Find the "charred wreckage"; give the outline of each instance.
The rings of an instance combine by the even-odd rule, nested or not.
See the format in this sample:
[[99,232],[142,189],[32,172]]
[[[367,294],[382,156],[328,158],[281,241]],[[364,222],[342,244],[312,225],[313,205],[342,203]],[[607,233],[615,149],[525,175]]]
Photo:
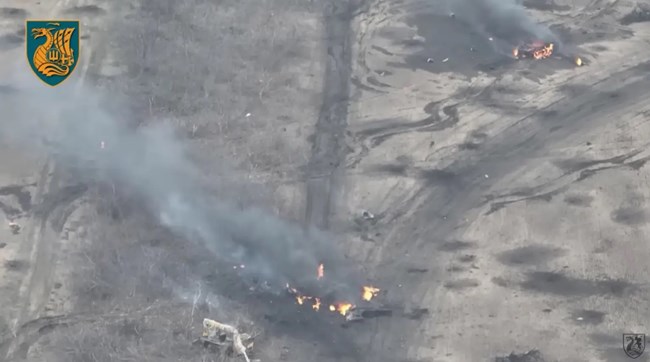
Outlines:
[[[552,42],[547,42],[540,40],[534,40],[534,41],[522,43],[512,49],[512,54],[515,59],[531,59],[538,60],[550,58],[556,54],[557,48],[556,44]],[[581,66],[584,64],[582,59],[578,56],[573,57],[573,61],[577,66]]]
[[[297,305],[307,307],[315,312],[323,311],[336,315],[342,316],[345,323],[362,321],[371,318],[392,316],[392,309],[377,306],[374,302],[374,298],[382,291],[374,286],[366,285],[360,288],[359,302],[349,301],[329,301],[327,297],[322,297],[305,294],[287,283],[286,288],[287,296],[293,299]],[[211,319],[205,318],[203,322],[203,333],[195,342],[202,343],[204,347],[213,346],[227,355],[239,357],[246,362],[262,362],[259,360],[250,358],[254,344],[255,336],[241,331],[234,326]],[[315,276],[317,282],[325,277],[325,267],[322,263],[317,266]],[[237,268],[246,268],[243,264]]]
[[[360,294],[361,300],[368,305],[358,305],[350,301],[338,301],[329,303],[325,303],[324,299],[320,297],[303,294],[297,289],[288,284],[286,286],[287,292],[293,297],[298,305],[306,305],[310,306],[312,310],[317,311],[324,309],[332,313],[337,313],[344,317],[346,322],[359,321],[369,318],[392,315],[392,310],[373,306],[368,303],[376,297],[381,290],[373,286],[367,285],[361,287]],[[325,276],[325,269],[324,264],[319,264],[317,268],[316,275],[317,280],[322,280]]]

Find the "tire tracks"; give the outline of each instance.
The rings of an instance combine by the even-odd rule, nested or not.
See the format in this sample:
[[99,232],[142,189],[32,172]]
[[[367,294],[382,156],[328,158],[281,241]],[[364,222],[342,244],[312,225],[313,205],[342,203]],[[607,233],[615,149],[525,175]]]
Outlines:
[[[595,128],[619,118],[628,110],[643,104],[645,90],[650,84],[650,76],[646,76],[650,63],[643,63],[615,73],[604,79],[591,84],[588,92],[576,97],[561,99],[520,119],[484,145],[482,155],[474,159],[459,159],[446,169],[454,175],[454,188],[437,187],[421,189],[411,200],[414,204],[412,217],[405,229],[420,227],[418,232],[424,235],[433,235],[433,239],[407,238],[403,241],[381,247],[382,270],[402,270],[411,264],[435,266],[434,277],[406,282],[402,281],[401,295],[408,295],[410,300],[437,306],[443,299],[445,291],[438,286],[448,280],[443,271],[446,262],[433,257],[440,241],[445,241],[457,230],[464,227],[462,219],[473,219],[478,207],[484,205],[483,194],[500,181],[501,177],[517,169],[558,143],[565,142],[588,128]],[[409,322],[394,320],[381,335],[374,337],[385,345],[397,346],[395,357],[403,358],[406,351],[430,344],[426,336],[416,333],[422,327]],[[392,271],[383,275],[390,284],[398,283],[399,276]],[[411,255],[408,261],[393,258],[397,253]],[[543,116],[544,112],[551,110],[558,111],[552,119]],[[550,131],[557,125],[564,125],[562,134]],[[483,177],[487,174],[491,175],[489,179]]]
[[345,155],[344,145],[345,131],[347,127],[348,103],[350,92],[351,62],[351,46],[352,18],[355,7],[351,0],[333,0],[326,4],[324,12],[326,40],[326,56],[322,103],[315,129],[311,158],[308,164],[307,171],[305,218],[306,224],[323,229],[329,228],[329,219],[337,185],[345,169],[341,165]]

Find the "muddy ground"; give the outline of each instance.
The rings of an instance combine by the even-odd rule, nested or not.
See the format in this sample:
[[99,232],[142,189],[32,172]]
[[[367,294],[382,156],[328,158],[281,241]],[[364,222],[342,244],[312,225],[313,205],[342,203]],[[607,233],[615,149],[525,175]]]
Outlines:
[[[30,141],[8,142],[1,136],[0,209],[6,221],[0,232],[0,359],[10,361],[198,361],[239,360],[195,344],[204,316],[232,323],[256,335],[255,356],[263,361],[503,361],[514,352],[510,361],[624,361],[622,333],[646,333],[649,322],[648,257],[647,148],[648,116],[650,10],[644,2],[587,0],[523,1],[526,14],[557,36],[561,46],[557,56],[540,61],[512,59],[502,41],[467,23],[457,2],[332,0],[320,2],[286,0],[205,2],[139,1],[118,4],[102,1],[45,1],[29,3],[7,0],[0,9],[0,80],[2,107],[29,101],[25,89],[42,86],[25,65],[22,31],[24,18],[80,18],[85,30],[80,64],[66,84],[48,91],[83,101],[84,90],[100,93],[113,116],[134,129],[161,122],[171,125],[201,173],[197,177],[207,193],[244,209],[255,206],[280,219],[328,230],[332,244],[369,282],[383,289],[375,302],[394,311],[391,316],[345,325],[339,316],[298,307],[289,296],[253,290],[238,277],[237,267],[215,259],[205,245],[173,233],[141,205],[139,193],[103,174],[98,175],[30,145]],[[585,61],[581,68],[573,63],[577,54]],[[375,217],[361,217],[365,209]],[[21,226],[12,231],[10,220]]]

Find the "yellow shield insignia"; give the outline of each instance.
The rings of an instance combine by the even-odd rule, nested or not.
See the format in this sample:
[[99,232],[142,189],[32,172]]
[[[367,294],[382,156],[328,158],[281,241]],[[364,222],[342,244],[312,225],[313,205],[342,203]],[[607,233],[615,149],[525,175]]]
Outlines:
[[42,81],[51,86],[58,85],[68,78],[75,68],[79,58],[80,43],[79,28],[79,21],[47,20],[28,20],[26,23],[26,48],[27,58],[32,70]]

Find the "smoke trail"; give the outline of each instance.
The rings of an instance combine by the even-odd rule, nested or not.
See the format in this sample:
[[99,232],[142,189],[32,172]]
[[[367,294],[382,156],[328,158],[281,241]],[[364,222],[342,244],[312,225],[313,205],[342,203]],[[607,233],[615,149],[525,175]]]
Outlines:
[[[186,157],[185,145],[176,138],[170,127],[160,124],[133,129],[105,110],[104,99],[98,96],[90,89],[83,89],[83,96],[72,96],[72,84],[63,85],[54,89],[44,87],[34,79],[21,80],[19,71],[18,76],[11,85],[19,90],[0,99],[2,123],[0,141],[22,146],[25,151],[34,150],[45,151],[56,156],[57,162],[87,165],[82,169],[86,176],[114,179],[129,187],[145,200],[148,208],[165,226],[188,239],[201,241],[212,250],[217,258],[231,265],[245,264],[247,276],[267,282],[278,291],[288,282],[307,291],[317,291],[324,294],[332,293],[340,297],[358,297],[357,282],[334,247],[334,243],[323,234],[311,231],[308,236],[303,229],[256,209],[243,210],[203,193],[197,181],[200,172]],[[328,266],[326,280],[316,283],[316,267],[320,262]]]
[[552,41],[557,43],[560,40],[551,32],[549,28],[535,21],[527,12],[521,3],[515,0],[447,0],[447,5],[451,12],[455,13],[458,19],[472,26],[475,30],[483,33],[498,40],[504,41],[512,45],[531,40],[531,38],[543,40],[548,42]]

